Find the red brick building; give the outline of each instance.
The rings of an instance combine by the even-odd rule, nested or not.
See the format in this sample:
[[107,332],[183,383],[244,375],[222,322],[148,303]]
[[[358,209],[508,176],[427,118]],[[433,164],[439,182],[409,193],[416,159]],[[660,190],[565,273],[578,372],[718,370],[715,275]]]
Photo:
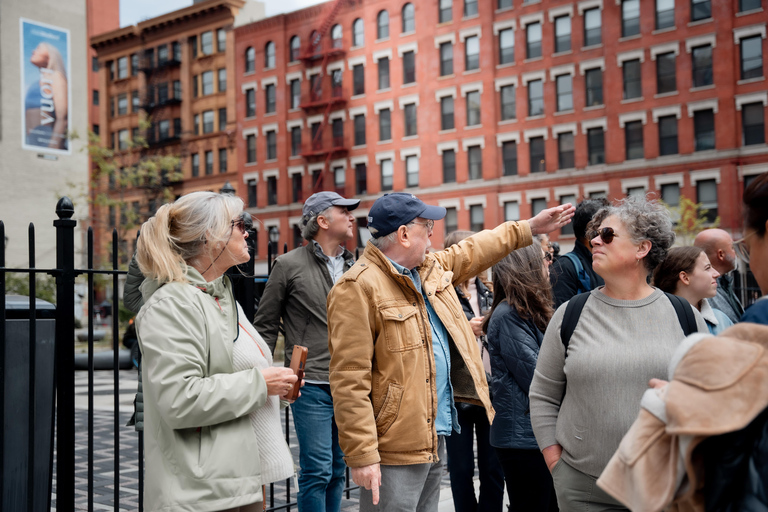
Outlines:
[[[528,218],[545,207],[600,194],[613,199],[633,194],[656,193],[674,205],[681,194],[702,203],[738,236],[741,229],[740,196],[750,177],[768,170],[764,120],[768,94],[765,81],[766,25],[768,17],[759,0],[666,1],[614,0],[555,1],[479,0],[401,1],[346,2],[333,14],[331,2],[239,27],[235,32],[239,192],[259,221],[259,258],[267,257],[267,227],[280,229],[280,246],[300,244],[297,226],[303,200],[318,189],[334,190],[363,201],[356,214],[362,227],[371,203],[386,190],[413,192],[426,201],[450,209],[441,229],[436,230],[432,245],[441,246],[445,230],[490,228],[507,219]],[[321,31],[327,18],[327,30],[318,47],[310,46],[313,31]],[[552,236],[566,248],[574,242],[568,231]]]

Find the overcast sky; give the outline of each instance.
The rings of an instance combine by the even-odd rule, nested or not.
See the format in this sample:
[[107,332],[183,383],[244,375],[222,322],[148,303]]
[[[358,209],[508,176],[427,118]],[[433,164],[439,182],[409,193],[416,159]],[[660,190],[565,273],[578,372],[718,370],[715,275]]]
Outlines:
[[[123,27],[134,24],[144,20],[158,16],[192,5],[192,0],[122,0],[120,3],[120,26]],[[277,14],[293,11],[312,5],[319,3],[324,0],[263,0],[266,7],[266,16],[273,16]]]

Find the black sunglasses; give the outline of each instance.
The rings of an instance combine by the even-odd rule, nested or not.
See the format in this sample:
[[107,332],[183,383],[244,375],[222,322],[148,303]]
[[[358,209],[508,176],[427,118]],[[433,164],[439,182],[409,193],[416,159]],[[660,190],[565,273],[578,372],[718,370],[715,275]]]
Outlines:
[[590,240],[590,247],[591,245],[591,240],[598,236],[599,236],[604,244],[610,244],[617,235],[612,227],[605,227],[598,230],[594,230],[590,232],[588,236],[588,240]]
[[548,262],[552,262],[553,258],[551,253],[545,251],[544,254],[543,259]]

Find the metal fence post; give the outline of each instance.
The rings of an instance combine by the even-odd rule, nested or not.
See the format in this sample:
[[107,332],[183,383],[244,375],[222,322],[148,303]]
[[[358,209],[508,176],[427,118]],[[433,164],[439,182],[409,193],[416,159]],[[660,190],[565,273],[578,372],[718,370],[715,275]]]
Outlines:
[[74,265],[74,229],[77,222],[71,219],[74,213],[73,202],[67,197],[63,197],[57,202],[56,211],[58,219],[53,222],[56,232],[56,257],[57,269],[61,272],[56,275],[56,295],[57,299],[56,316],[55,359],[57,414],[57,470],[56,477],[57,509],[66,510],[75,507],[75,425],[74,332],[74,288],[76,275]]

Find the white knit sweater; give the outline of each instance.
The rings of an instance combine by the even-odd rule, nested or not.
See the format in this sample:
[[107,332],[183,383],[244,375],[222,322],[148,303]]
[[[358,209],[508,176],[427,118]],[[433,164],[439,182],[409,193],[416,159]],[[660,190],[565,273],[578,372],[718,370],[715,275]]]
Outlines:
[[[291,453],[284,439],[280,417],[280,399],[276,396],[269,396],[264,406],[250,413],[251,422],[258,441],[261,468],[262,484],[267,484],[288,478],[294,475],[295,471]],[[242,310],[238,304],[240,324],[238,337],[234,344],[233,355],[233,367],[235,372],[254,368],[265,369],[272,366],[273,361],[269,348],[261,337],[247,320]]]

